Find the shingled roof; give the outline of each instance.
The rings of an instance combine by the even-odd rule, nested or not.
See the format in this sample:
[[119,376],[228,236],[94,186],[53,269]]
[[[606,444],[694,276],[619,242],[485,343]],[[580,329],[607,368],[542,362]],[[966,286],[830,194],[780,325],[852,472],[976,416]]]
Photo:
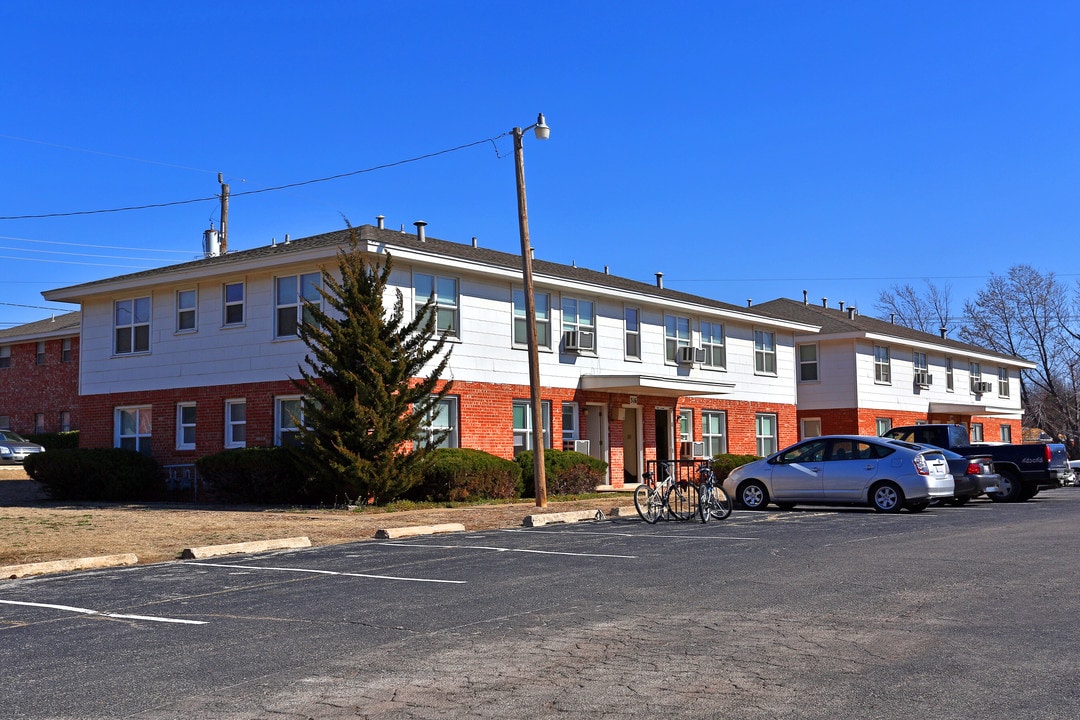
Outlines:
[[923,345],[930,344],[953,350],[960,354],[976,354],[995,357],[1014,363],[1032,364],[1024,358],[994,351],[975,345],[924,332],[873,317],[847,311],[784,298],[762,303],[756,307],[779,317],[794,321],[819,325],[821,335],[864,333],[895,337],[899,340],[906,340]]
[[49,336],[64,335],[75,335],[79,332],[81,320],[81,314],[78,310],[57,315],[50,318],[20,325],[0,331],[0,340],[31,340]]

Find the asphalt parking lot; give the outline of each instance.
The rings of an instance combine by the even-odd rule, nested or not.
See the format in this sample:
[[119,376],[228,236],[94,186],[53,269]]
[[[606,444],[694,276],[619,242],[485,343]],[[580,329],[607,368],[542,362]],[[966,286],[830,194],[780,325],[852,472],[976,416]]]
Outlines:
[[718,523],[664,522],[651,526],[632,518],[358,543],[268,554],[184,561],[0,582],[0,698],[7,718],[318,718],[595,717],[868,718],[1080,718],[1080,698],[1071,677],[1080,660],[1080,634],[1075,627],[1076,531],[1080,489],[1061,488],[1016,506],[977,501],[963,508],[935,508],[921,514],[880,515],[860,509],[745,512]]

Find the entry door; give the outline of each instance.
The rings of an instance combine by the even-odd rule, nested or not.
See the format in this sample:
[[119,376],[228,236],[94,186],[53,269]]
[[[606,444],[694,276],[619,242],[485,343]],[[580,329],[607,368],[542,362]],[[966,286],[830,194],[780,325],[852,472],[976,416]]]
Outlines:
[[605,407],[601,405],[586,405],[586,436],[589,440],[589,454],[593,457],[608,462],[606,442],[607,431]]
[[666,409],[655,409],[656,431],[656,446],[657,460],[665,461],[675,459],[671,447],[671,434],[670,411]]
[[624,410],[623,433],[624,473],[624,481],[628,483],[636,483],[641,482],[641,465],[639,437],[639,411],[637,407],[626,406]]

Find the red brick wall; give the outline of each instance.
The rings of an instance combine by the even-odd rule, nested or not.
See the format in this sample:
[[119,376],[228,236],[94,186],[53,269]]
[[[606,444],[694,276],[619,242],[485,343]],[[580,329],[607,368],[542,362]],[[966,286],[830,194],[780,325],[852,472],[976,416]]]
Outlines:
[[49,432],[61,431],[61,412],[71,412],[71,429],[79,429],[80,417],[78,398],[78,367],[79,337],[71,337],[71,361],[61,362],[62,339],[45,340],[45,362],[41,366],[36,363],[37,341],[8,345],[11,351],[10,368],[0,368],[0,415],[8,416],[11,429],[23,435],[35,432],[35,414],[44,413],[44,431]]

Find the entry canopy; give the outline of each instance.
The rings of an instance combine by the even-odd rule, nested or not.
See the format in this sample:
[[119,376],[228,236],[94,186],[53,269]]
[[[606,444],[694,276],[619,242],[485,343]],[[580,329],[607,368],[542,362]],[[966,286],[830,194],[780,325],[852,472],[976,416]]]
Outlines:
[[712,395],[727,394],[734,390],[736,384],[644,375],[583,375],[580,380],[581,390],[588,390],[643,395],[672,396]]
[[1019,408],[1011,408],[978,404],[949,403],[945,402],[929,402],[928,412],[932,414],[946,414],[980,416],[1020,416],[1024,412]]

